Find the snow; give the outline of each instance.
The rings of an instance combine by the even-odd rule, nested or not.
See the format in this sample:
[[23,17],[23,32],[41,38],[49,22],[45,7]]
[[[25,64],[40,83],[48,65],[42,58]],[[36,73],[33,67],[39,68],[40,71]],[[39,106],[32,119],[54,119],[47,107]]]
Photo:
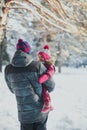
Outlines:
[[[48,130],[87,130],[87,68],[81,68],[77,69],[73,68],[64,68],[63,66],[62,71],[62,73],[61,74],[57,73],[57,68],[56,70],[56,74],[54,75],[54,79],[56,84],[55,89],[51,94],[53,108],[55,109],[51,112],[50,112],[47,125]],[[17,109],[15,97],[13,94],[11,94],[4,80],[4,72],[0,73],[0,130],[19,130],[20,125],[17,116]]]

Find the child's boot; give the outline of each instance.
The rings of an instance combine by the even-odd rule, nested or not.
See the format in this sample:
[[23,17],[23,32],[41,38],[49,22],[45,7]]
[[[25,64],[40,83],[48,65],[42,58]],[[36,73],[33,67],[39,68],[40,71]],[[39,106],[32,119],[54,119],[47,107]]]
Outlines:
[[46,113],[50,111],[50,106],[45,104],[44,105],[41,111],[42,113]]
[[46,113],[53,110],[54,109],[52,105],[51,106],[51,102],[45,102],[45,103],[41,111],[42,113]]
[[54,110],[53,106],[51,104],[50,107],[50,111]]

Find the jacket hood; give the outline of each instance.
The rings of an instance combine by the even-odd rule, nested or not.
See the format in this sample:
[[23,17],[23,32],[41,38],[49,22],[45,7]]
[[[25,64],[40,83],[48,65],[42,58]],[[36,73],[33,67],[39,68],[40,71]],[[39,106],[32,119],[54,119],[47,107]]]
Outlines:
[[16,51],[12,60],[12,65],[16,67],[24,67],[30,64],[31,63],[33,59],[32,58],[29,54],[22,52],[24,51],[19,50],[17,51]]

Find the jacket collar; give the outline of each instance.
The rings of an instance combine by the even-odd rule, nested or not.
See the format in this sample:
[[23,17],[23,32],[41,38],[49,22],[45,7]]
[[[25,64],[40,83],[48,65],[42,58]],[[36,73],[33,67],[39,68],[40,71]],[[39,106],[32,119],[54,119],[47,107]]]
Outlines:
[[33,59],[32,59],[31,55],[28,54],[23,52],[24,51],[19,50],[17,51],[16,51],[12,60],[12,65],[16,67],[25,67],[31,63]]

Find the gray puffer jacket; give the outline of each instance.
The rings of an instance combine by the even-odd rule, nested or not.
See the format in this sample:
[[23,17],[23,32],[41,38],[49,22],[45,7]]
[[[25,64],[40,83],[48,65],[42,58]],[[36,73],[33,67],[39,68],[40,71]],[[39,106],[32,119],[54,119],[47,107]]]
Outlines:
[[[5,78],[7,85],[11,92],[15,94],[16,96],[18,111],[18,117],[20,122],[25,123],[32,123],[41,121],[45,119],[48,113],[43,114],[41,111],[43,104],[41,93],[42,93],[42,86],[38,81],[38,77],[43,73],[47,70],[46,69],[41,63],[37,61],[33,61],[30,55],[27,54],[21,51],[16,51],[14,56],[12,60],[12,64],[7,65],[5,69]],[[50,79],[44,83],[47,87],[49,92],[53,91],[55,84],[53,80],[51,79]]]

